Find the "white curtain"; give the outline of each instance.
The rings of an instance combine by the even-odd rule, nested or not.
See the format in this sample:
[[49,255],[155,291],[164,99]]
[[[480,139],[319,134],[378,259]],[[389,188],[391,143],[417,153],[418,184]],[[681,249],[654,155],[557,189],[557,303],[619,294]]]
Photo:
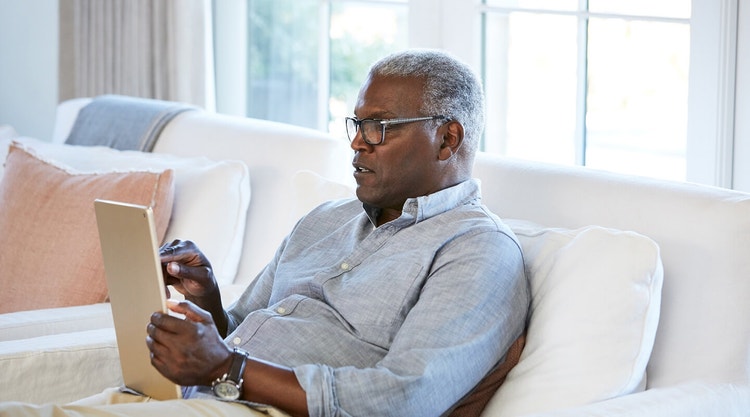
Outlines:
[[215,102],[210,0],[60,0],[60,100],[78,97],[91,97],[103,94],[119,94],[189,103],[214,111]]

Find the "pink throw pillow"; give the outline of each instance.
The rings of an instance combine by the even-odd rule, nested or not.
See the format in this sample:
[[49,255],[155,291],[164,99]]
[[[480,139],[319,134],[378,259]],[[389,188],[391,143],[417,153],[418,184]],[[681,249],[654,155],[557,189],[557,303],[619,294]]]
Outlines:
[[93,203],[97,198],[150,206],[154,211],[159,241],[163,239],[171,215],[173,199],[173,171],[153,172],[128,172],[78,173],[48,161],[41,160],[30,150],[14,142],[10,147],[0,188],[0,313],[89,304],[107,301],[107,290]]

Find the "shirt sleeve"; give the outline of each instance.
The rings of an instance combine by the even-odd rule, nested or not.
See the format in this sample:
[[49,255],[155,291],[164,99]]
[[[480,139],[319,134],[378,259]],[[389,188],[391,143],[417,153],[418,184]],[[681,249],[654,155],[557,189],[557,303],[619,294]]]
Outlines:
[[521,334],[525,326],[529,303],[529,291],[524,272],[522,254],[515,240],[499,231],[463,235],[440,250],[434,259],[418,300],[407,316],[387,354],[375,367],[364,369],[349,367],[334,368],[318,364],[305,365],[294,368],[298,380],[307,393],[310,416],[399,415],[440,415],[473,388],[504,356],[512,342]]

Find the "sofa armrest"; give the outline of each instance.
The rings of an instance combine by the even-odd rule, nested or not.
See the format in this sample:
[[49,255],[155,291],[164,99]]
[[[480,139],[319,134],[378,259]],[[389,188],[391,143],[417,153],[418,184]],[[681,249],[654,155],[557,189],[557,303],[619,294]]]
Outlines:
[[99,393],[106,388],[123,385],[114,328],[105,328],[64,334],[60,334],[17,340],[0,342],[0,401],[17,401],[41,404],[47,402],[66,403]]
[[56,115],[52,138],[51,142],[61,144],[65,142],[71,131],[80,110],[92,101],[92,98],[76,98],[64,101],[58,105]]
[[0,314],[0,342],[24,339],[57,334],[114,327],[109,303],[98,303],[89,305],[24,311]]
[[596,416],[621,417],[746,417],[750,406],[750,385],[746,384],[691,382],[672,387],[653,389],[571,409],[530,415],[525,417],[592,417]]

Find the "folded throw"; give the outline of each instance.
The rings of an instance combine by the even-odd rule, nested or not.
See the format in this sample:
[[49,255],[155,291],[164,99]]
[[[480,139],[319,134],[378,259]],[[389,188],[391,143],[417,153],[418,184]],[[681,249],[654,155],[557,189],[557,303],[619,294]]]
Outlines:
[[117,95],[103,95],[95,98],[87,105],[81,109],[65,143],[75,145],[98,146],[106,146],[120,150],[135,150],[148,152],[152,150],[159,135],[165,126],[175,117],[185,111],[197,109],[192,106],[174,102]]

